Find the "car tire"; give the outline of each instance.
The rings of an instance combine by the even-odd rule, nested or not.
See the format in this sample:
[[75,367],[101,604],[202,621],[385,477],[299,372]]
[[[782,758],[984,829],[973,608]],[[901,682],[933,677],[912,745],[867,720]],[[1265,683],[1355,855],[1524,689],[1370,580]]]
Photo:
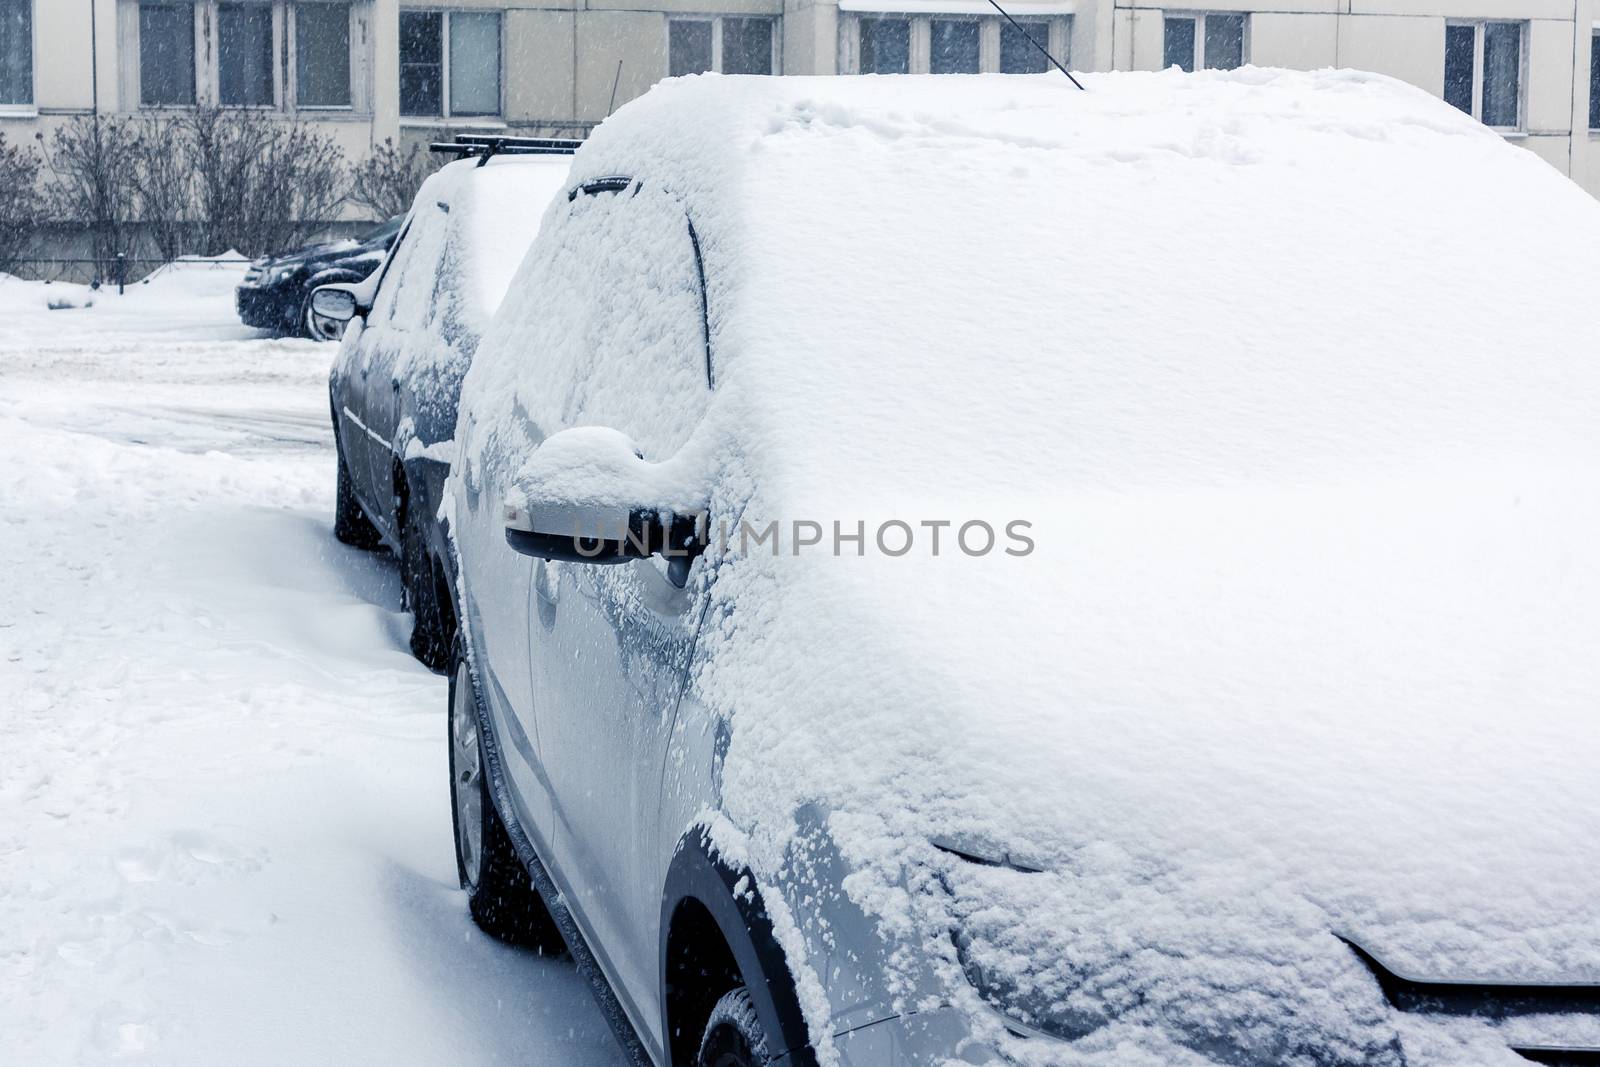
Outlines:
[[748,990],[741,985],[723,995],[712,1010],[703,1035],[697,1059],[697,1067],[767,1067],[771,1062],[765,1034]]
[[381,534],[363,511],[357,498],[342,449],[338,444],[336,427],[337,482],[334,530],[336,538],[344,544],[363,549],[373,549],[381,543]]
[[562,955],[566,944],[521,862],[493,802],[481,742],[481,720],[467,662],[458,652],[453,658],[449,689],[449,759],[453,826],[460,886],[467,891],[470,915],[480,930],[503,942],[535,949],[546,955]]
[[409,644],[413,656],[432,671],[444,671],[450,664],[450,639],[445,626],[445,606],[439,603],[433,563],[426,549],[426,541],[419,518],[407,513],[402,528],[402,578],[406,601],[414,620]]
[[295,332],[297,336],[313,340],[321,340],[313,326],[312,311],[312,293],[308,289],[301,303]]

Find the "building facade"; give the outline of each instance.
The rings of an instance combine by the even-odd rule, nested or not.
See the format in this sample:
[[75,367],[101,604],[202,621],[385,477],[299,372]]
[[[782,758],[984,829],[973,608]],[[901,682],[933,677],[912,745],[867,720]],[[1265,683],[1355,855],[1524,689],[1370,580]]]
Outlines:
[[74,115],[213,104],[257,108],[315,122],[357,160],[388,138],[404,144],[469,130],[551,134],[587,128],[664,76],[693,72],[824,74],[1045,70],[1033,37],[1077,70],[1231,67],[1246,64],[1299,68],[1350,67],[1394,75],[1442,97],[1548,161],[1600,196],[1600,0],[1204,0],[1204,6],[1164,6],[1160,0],[1010,0],[1013,25],[983,0],[455,0],[442,4],[389,0],[0,0],[0,133],[22,142]]

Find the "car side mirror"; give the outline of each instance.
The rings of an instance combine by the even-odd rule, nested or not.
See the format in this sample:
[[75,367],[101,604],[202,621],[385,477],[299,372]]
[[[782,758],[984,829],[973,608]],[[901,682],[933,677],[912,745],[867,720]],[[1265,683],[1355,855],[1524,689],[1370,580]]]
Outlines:
[[320,287],[313,291],[311,304],[313,315],[339,323],[347,323],[356,316],[359,310],[359,305],[355,294],[347,288],[335,284]]
[[614,565],[659,554],[673,564],[673,575],[682,577],[707,543],[705,504],[664,465],[646,462],[625,435],[603,427],[577,427],[553,435],[542,443],[518,475],[503,514],[507,542],[516,552],[552,561]]

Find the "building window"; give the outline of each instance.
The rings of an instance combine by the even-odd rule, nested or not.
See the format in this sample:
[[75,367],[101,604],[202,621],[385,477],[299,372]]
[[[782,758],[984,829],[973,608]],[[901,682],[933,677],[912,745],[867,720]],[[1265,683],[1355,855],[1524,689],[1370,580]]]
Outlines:
[[125,66],[124,94],[144,106],[193,106],[197,104],[258,108],[352,108],[360,82],[355,67],[366,62],[365,54],[353,50],[356,20],[351,0],[126,0],[120,25],[122,53],[138,60]]
[[976,73],[980,72],[980,22],[975,19],[951,19],[938,18],[931,20],[930,71],[935,74]]
[[861,18],[859,22],[859,74],[902,74],[910,72],[910,20],[903,18]]
[[349,6],[343,3],[304,2],[296,4],[294,16],[296,83],[296,105],[302,108],[347,108],[351,106],[351,23]]
[[712,20],[677,19],[669,21],[669,76],[675,77],[712,71],[714,67],[713,40],[714,25]]
[[272,107],[275,101],[273,66],[273,12],[270,6],[257,3],[220,3],[217,11],[219,82],[219,100],[224,107]]
[[776,73],[776,21],[768,17],[725,17],[671,18],[668,24],[668,74],[673,77],[713,71],[727,74],[768,75]]
[[400,13],[400,104],[402,114],[428,116],[443,115],[443,32],[444,14],[437,12],[421,12],[410,11]]
[[1520,127],[1523,72],[1523,24],[1515,22],[1483,22],[1479,23],[1451,23],[1446,26],[1444,96],[1447,102],[1492,127],[1510,129]]
[[501,15],[497,12],[451,12],[402,10],[400,26],[401,114],[416,117],[475,116],[499,115],[501,108]]
[[1203,69],[1231,70],[1243,66],[1246,61],[1246,15],[1226,13],[1167,15],[1164,20],[1163,67],[1176,66],[1187,72]]
[[27,106],[33,104],[32,0],[0,0],[0,106]]
[[1051,64],[1042,47],[1065,64],[1070,24],[1068,19],[1032,19],[1015,24],[1001,17],[956,15],[940,16],[878,14],[844,17],[840,23],[840,70],[848,73],[911,74],[1014,73],[1036,73],[1050,70]]
[[140,102],[146,106],[193,106],[196,101],[195,53],[195,5],[191,2],[168,2],[164,0],[140,0],[139,16]]
[[1600,27],[1596,27],[1591,39],[1589,125],[1590,129],[1600,131]]
[[731,74],[769,75],[774,73],[775,38],[773,21],[765,18],[738,18],[726,17],[721,19],[721,72]]
[[1008,21],[1001,21],[1000,26],[1000,71],[1006,73],[1042,73],[1050,68],[1049,60],[1039,47],[1049,48],[1049,24],[1045,22],[1021,22],[1015,25]]

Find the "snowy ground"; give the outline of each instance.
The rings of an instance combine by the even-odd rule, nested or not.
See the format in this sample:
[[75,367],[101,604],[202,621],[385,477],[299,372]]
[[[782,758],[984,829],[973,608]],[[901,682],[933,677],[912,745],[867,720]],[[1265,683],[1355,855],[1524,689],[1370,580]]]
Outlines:
[[474,930],[455,882],[448,809],[443,684],[404,653],[406,626],[392,561],[341,547],[330,534],[333,459],[324,382],[331,349],[309,343],[256,339],[232,317],[233,271],[206,266],[179,269],[123,297],[95,295],[94,306],[49,310],[47,302],[85,304],[87,290],[0,279],[0,749],[0,1063],[93,1064],[121,1058],[164,1064],[425,1063],[613,1064],[621,1056],[572,965],[503,948]]

